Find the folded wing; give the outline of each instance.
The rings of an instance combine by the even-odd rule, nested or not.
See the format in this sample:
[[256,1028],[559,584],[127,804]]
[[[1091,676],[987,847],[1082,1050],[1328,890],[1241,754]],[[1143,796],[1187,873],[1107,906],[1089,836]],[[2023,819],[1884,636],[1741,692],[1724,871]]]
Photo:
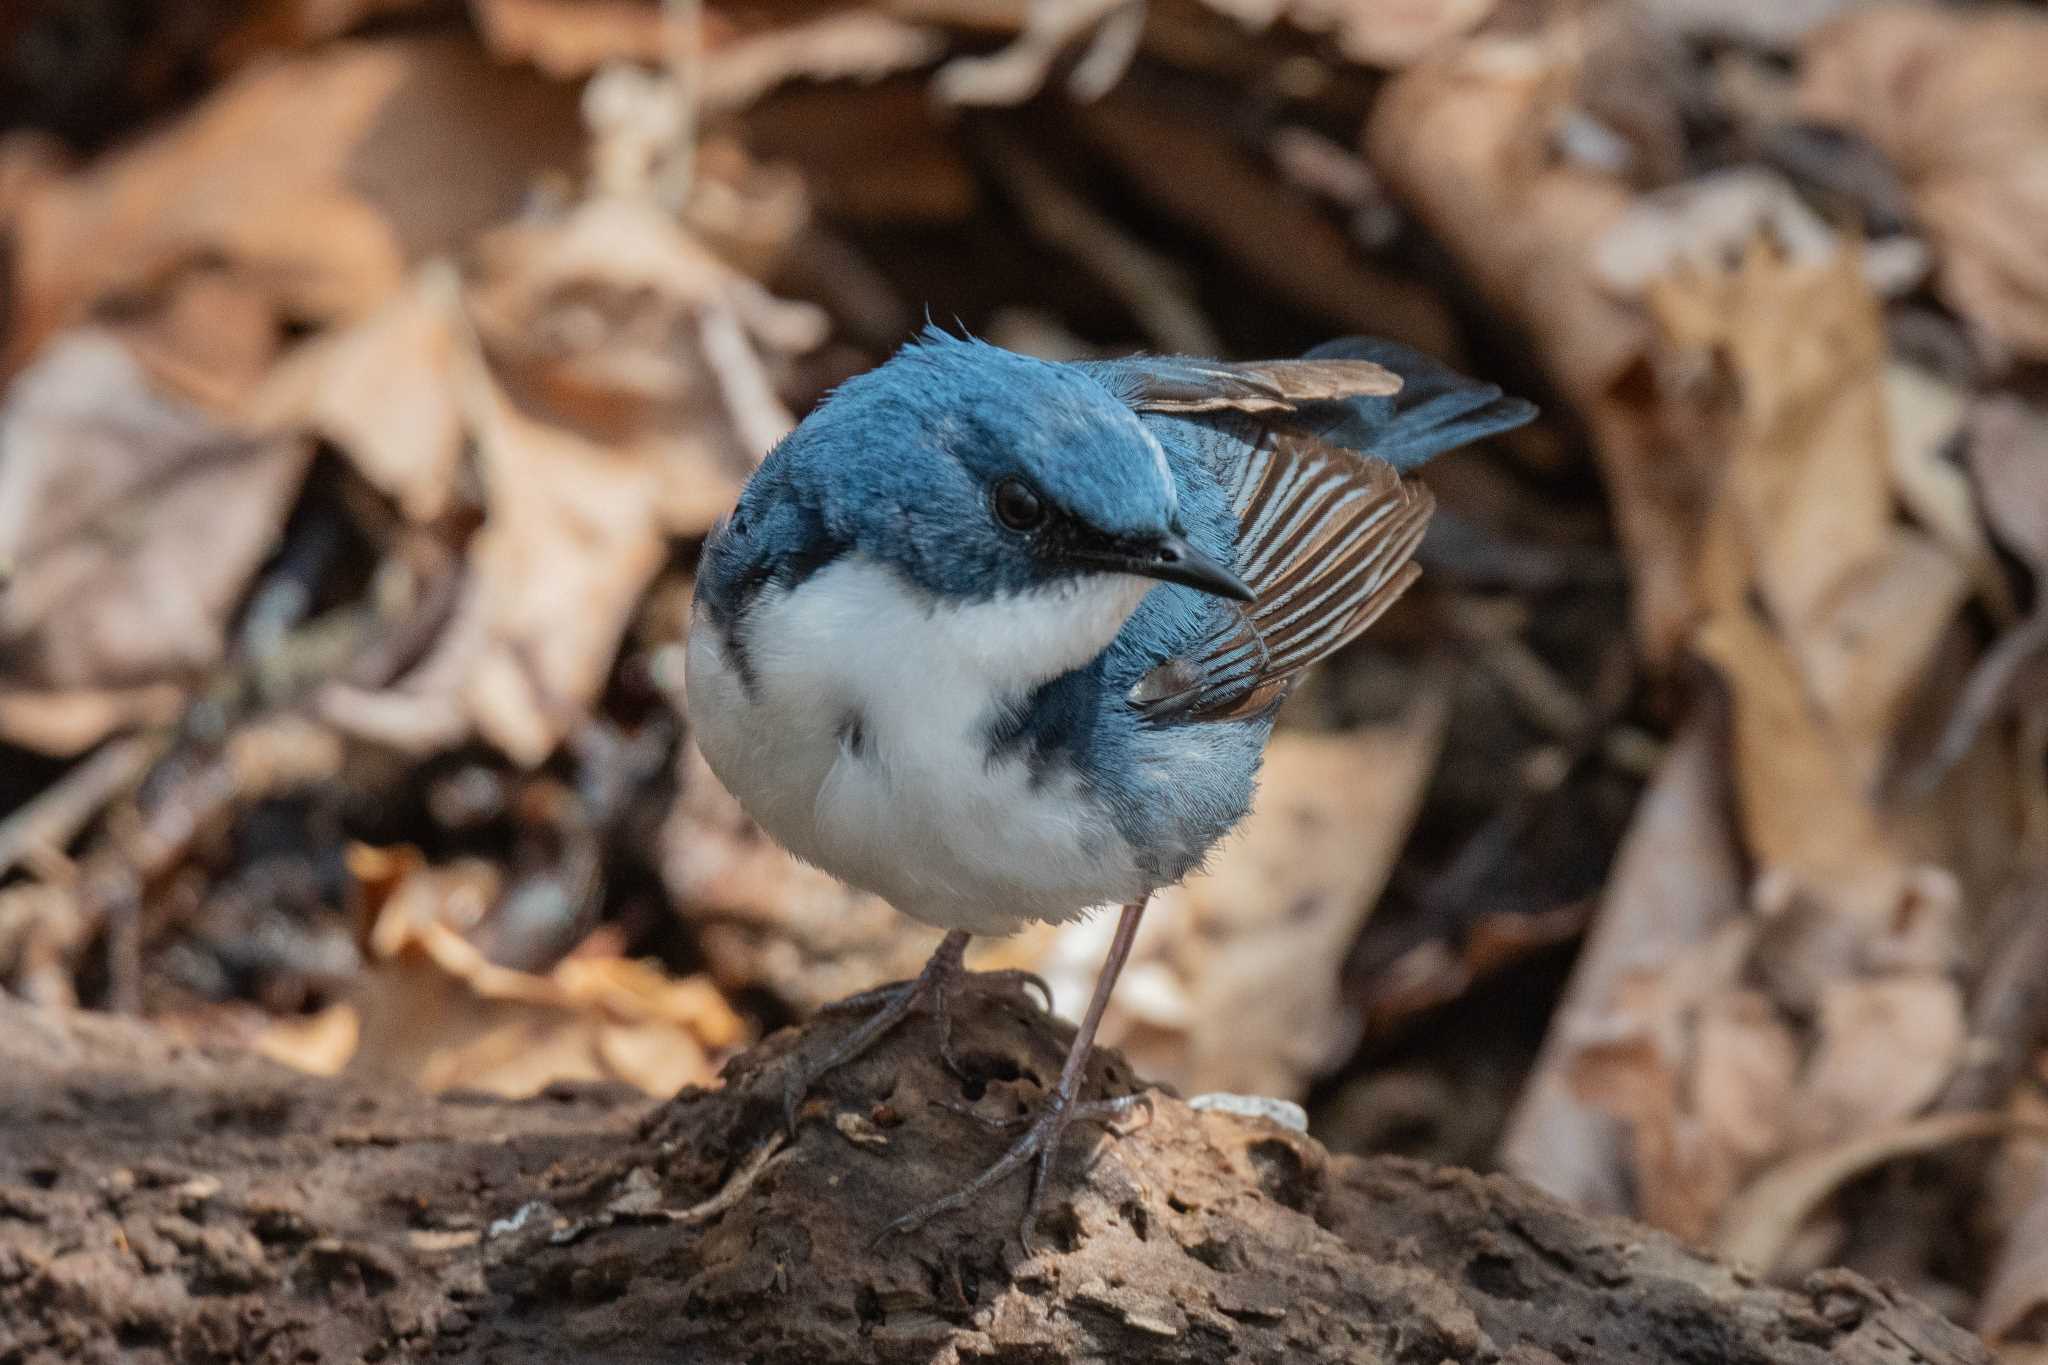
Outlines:
[[1255,715],[1283,698],[1304,670],[1342,648],[1370,626],[1419,575],[1412,559],[1434,505],[1429,490],[1400,477],[1434,454],[1522,424],[1535,414],[1532,405],[1465,377],[1396,342],[1358,337],[1327,345],[1301,360],[1244,364],[1152,357],[1094,364],[1096,375],[1138,411],[1201,425],[1194,439],[1226,486],[1237,523],[1236,566],[1256,597],[1193,649],[1152,669],[1131,689],[1132,703],[1159,722],[1227,719]]

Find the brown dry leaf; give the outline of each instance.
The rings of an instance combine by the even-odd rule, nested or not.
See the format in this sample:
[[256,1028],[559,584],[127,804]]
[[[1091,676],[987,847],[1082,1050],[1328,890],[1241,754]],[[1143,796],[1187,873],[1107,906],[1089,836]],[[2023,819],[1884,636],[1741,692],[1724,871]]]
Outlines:
[[2048,579],[2048,408],[2000,393],[1979,399],[1969,414],[1970,439],[1967,448],[1971,472],[1980,491],[1979,506],[2001,544],[2024,559],[2036,575]]
[[[1254,809],[1205,871],[1156,895],[1102,1028],[1105,1043],[1124,1049],[1140,1070],[1189,1092],[1222,1091],[1299,1099],[1357,1032],[1358,1018],[1339,998],[1338,967],[1374,904],[1411,825],[1442,744],[1446,707],[1440,692],[1426,691],[1398,723],[1344,734],[1281,730],[1268,747]],[[1088,1000],[1115,918],[1107,914],[1059,928],[1031,965],[1051,982],[1063,1012],[1076,1017]]]
[[311,55],[262,62],[234,77],[189,114],[155,134],[27,197],[14,218],[12,318],[0,375],[18,368],[49,335],[110,295],[145,293],[181,266],[199,260],[220,261],[265,283],[283,314],[303,322],[343,321],[368,314],[398,287],[408,260],[450,248],[513,209],[536,173],[574,165],[577,131],[573,94],[525,72],[498,67],[462,41],[435,39],[334,45]]
[[2048,19],[2016,9],[1994,8],[1968,13],[1920,5],[1889,4],[1862,7],[1812,34],[1804,47],[1799,99],[1805,114],[1859,130],[1887,154],[1908,183],[1916,210],[1937,248],[1940,290],[1951,305],[2013,351],[2035,359],[2048,357],[2048,255],[2039,244],[2048,238],[2048,101],[2042,98],[2042,71],[2048,67]]
[[406,516],[418,522],[432,521],[450,508],[465,440],[454,380],[461,288],[452,268],[436,261],[421,268],[403,290],[362,322],[326,334],[293,352],[244,403],[244,418],[261,429],[304,428],[343,450],[368,481],[392,497]]
[[477,862],[430,868],[410,854],[359,849],[351,861],[381,900],[370,936],[373,964],[358,980],[352,1004],[361,1022],[360,1041],[347,1066],[353,1074],[376,1079],[403,1080],[430,1091],[458,1087],[523,1097],[559,1080],[624,1080],[653,1095],[667,1096],[684,1085],[711,1082],[717,1056],[745,1041],[746,1027],[707,978],[673,979],[657,967],[616,957],[569,957],[544,977],[493,965],[459,931],[487,914],[498,889],[496,869]]
[[811,20],[782,25],[716,44],[708,56],[701,94],[706,110],[732,110],[747,107],[782,84],[798,79],[871,81],[892,73],[917,68],[933,63],[945,50],[945,37],[936,29],[905,23],[882,13],[859,9],[832,12]]
[[442,638],[426,659],[391,692],[365,694],[335,683],[322,694],[323,713],[344,728],[412,750],[448,747],[473,729],[523,766],[545,760],[602,686],[631,610],[664,558],[658,520],[659,450],[605,446],[569,428],[534,419],[514,405],[474,354],[458,359],[458,401],[476,444],[487,504],[486,521],[470,546],[463,595]]
[[1737,792],[1751,851],[1765,875],[1783,875],[1793,887],[1881,919],[1904,893],[1910,849],[1867,794],[1969,589],[1969,570],[1937,541],[1896,521],[1882,324],[1876,300],[1848,252],[1814,265],[1798,265],[1759,242],[1733,271],[1668,278],[1652,286],[1651,303],[1666,348],[1696,369],[1724,375],[1715,400],[1696,419],[1708,446],[1726,450],[1697,568],[1697,598],[1709,615],[1694,636],[1695,649],[1720,668],[1734,693]]
[[1813,1148],[1889,1126],[1923,1109],[1940,1093],[1963,1057],[1967,1022],[1961,992],[1948,978],[1927,973],[1900,973],[1865,979],[1839,979],[1821,984],[1815,1043],[1802,1072],[1793,1123],[1799,1145]]
[[1786,1115],[1797,1072],[1796,1041],[1769,998],[1736,985],[1752,942],[1751,925],[1733,920],[1711,937],[1615,982],[1601,1015],[1581,1022],[1563,1074],[1575,1097],[1627,1125],[1626,1156],[1638,1215],[1683,1237],[1698,1239],[1710,1231],[1716,1214],[1758,1164],[1782,1150]]
[[1711,1241],[1717,1255],[1766,1271],[1777,1264],[1804,1220],[1844,1183],[1885,1162],[2011,1131],[2014,1123],[2003,1115],[1980,1113],[1938,1113],[1855,1136],[1835,1146],[1790,1157],[1751,1183],[1723,1210]]
[[361,1021],[355,1006],[339,1001],[309,1016],[274,1019],[251,1042],[254,1049],[273,1060],[300,1071],[323,1076],[339,1075],[360,1047]]
[[1716,618],[1699,631],[1695,646],[1728,680],[1734,708],[1734,779],[1746,846],[1764,873],[1777,872],[1791,881],[1785,900],[1801,890],[1846,909],[1855,907],[1876,922],[1896,904],[1906,877],[1896,845],[1877,812],[1869,806],[1846,756],[1808,702],[1792,659],[1781,642],[1750,614],[1738,612]]
[[[594,431],[612,437],[653,430],[679,448],[666,454],[663,481],[668,525],[679,534],[702,534],[726,507],[753,466],[795,423],[774,390],[769,364],[822,344],[829,326],[822,312],[811,305],[780,300],[718,259],[651,202],[641,198],[600,194],[558,222],[510,226],[491,233],[477,245],[483,275],[470,296],[478,327],[494,360],[512,371],[518,386]],[[722,417],[731,434],[715,431]]]
[[127,347],[103,330],[79,330],[59,340],[12,387],[0,412],[0,558],[12,571],[0,604],[0,644],[6,649],[8,677],[0,723],[17,743],[72,752],[135,713],[161,705],[160,685],[189,683],[223,656],[228,617],[281,530],[305,468],[307,449],[296,439],[253,440],[230,433],[201,411],[158,394]]
[[[659,65],[675,57],[681,45],[694,39],[672,8],[658,0],[470,0],[469,6],[485,46],[501,61],[529,62],[551,76],[564,80],[587,75],[613,60]],[[707,16],[716,22],[716,11]]]
[[[446,633],[419,667],[388,691],[372,694],[332,685],[322,697],[323,714],[351,731],[417,752],[448,746],[474,731],[526,766],[545,760],[603,686],[627,620],[666,554],[668,535],[700,535],[730,507],[753,463],[794,424],[775,391],[770,361],[818,343],[825,325],[815,309],[779,301],[703,249],[649,200],[607,194],[581,204],[558,221],[513,225],[488,234],[477,246],[480,275],[465,303],[430,271],[416,307],[391,319],[432,355],[446,354],[449,393],[437,396],[430,372],[416,389],[424,410],[445,422],[449,408],[475,447],[485,507],[485,522],[469,548],[462,596]],[[400,436],[437,442],[420,454],[447,455],[446,425]],[[374,455],[373,435],[359,430],[354,445]]]
[[[1704,705],[1688,718],[1638,806],[1563,1003],[1502,1142],[1502,1162],[1509,1170],[1576,1204],[1612,1214],[1629,1211],[1630,1161],[1615,1116],[1629,1113],[1582,1097],[1575,1082],[1583,1078],[1582,1051],[1610,1046],[1617,1033],[1615,1010],[1628,982],[1691,953],[1743,914],[1740,856],[1726,813],[1726,764],[1716,719]],[[1676,1111],[1676,1078],[1645,1039],[1632,1054],[1652,1070],[1648,1094],[1664,1096],[1667,1110]]]
[[[2039,1140],[2025,1145],[2034,1149],[2019,1163],[2031,1179],[2003,1190],[2018,1213],[2006,1219],[2002,1241],[1988,1277],[1975,1319],[1976,1328],[1995,1346],[2004,1347],[2011,1342],[2039,1342],[2048,1323],[2048,1184],[2044,1184]],[[2038,1125],[2042,1119],[2040,1099],[2023,1090],[2012,1108]],[[1987,1198],[1996,1198],[1996,1188]]]
[[[1729,450],[1720,492],[1749,565],[1748,576],[1765,598],[1773,619],[1794,643],[1825,613],[1845,577],[1885,553],[1892,512],[1882,387],[1884,340],[1879,306],[1846,253],[1809,265],[1791,260],[1754,238],[1736,268],[1686,273],[1656,281],[1648,294],[1663,342],[1704,369],[1717,360],[1733,380],[1724,430]],[[1708,605],[1717,611],[1729,606],[1725,585],[1710,584]]]
[[231,65],[274,48],[302,48],[337,37],[373,20],[424,7],[430,0],[254,0],[236,32],[226,40],[216,54],[223,63]]
[[1483,37],[1463,42],[1400,73],[1377,101],[1365,135],[1368,157],[1390,187],[1455,254],[1486,298],[1529,336],[1568,400],[1589,425],[1629,562],[1636,633],[1653,669],[1674,663],[1697,615],[1694,575],[1702,507],[1715,470],[1699,468],[1659,401],[1646,360],[1653,334],[1645,315],[1605,286],[1595,273],[1594,248],[1630,216],[1637,198],[1622,175],[1555,155],[1555,134],[1580,114],[1574,93],[1585,74],[1588,38],[1575,23],[1564,23],[1533,37]]

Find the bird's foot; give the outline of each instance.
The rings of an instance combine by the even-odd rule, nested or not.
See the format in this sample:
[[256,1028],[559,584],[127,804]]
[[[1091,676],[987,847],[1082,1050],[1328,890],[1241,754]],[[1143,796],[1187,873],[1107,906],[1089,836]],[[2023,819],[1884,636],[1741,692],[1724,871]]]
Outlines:
[[[869,1016],[823,1055],[812,1059],[792,1058],[784,1079],[784,1116],[786,1129],[794,1135],[804,1099],[823,1076],[869,1051],[890,1031],[921,1008],[930,1008],[938,1026],[940,1059],[951,1073],[964,1079],[969,1072],[953,1049],[950,1013],[951,996],[968,973],[962,962],[968,935],[962,932],[946,936],[916,978],[879,987],[821,1007],[819,1014],[864,1014]],[[974,974],[984,982],[1034,988],[1044,999],[1048,1012],[1053,1004],[1050,988],[1042,978],[1027,971],[1007,969]]]
[[914,1231],[935,1218],[964,1208],[1029,1164],[1031,1173],[1019,1234],[1027,1254],[1034,1250],[1033,1228],[1050,1174],[1068,1130],[1075,1123],[1099,1123],[1121,1138],[1136,1130],[1117,1127],[1118,1121],[1140,1108],[1150,1117],[1153,1111],[1151,1097],[1142,1093],[1082,1103],[1057,1088],[1037,1115],[1012,1118],[988,1118],[963,1105],[948,1104],[942,1107],[963,1114],[990,1128],[1009,1129],[1024,1125],[1025,1130],[997,1161],[948,1195],[925,1204],[888,1224],[875,1239],[877,1243],[897,1234]]

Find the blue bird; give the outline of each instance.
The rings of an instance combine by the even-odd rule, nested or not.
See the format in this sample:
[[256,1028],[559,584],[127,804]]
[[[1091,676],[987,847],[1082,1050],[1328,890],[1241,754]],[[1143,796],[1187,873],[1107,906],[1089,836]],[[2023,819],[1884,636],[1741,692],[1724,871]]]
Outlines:
[[929,329],[883,365],[844,384],[768,455],[702,553],[685,678],[689,720],[705,758],[755,821],[796,855],[948,933],[918,978],[849,1001],[870,1016],[825,1055],[792,1064],[785,1090],[790,1125],[808,1087],[921,1007],[943,1016],[971,934],[1008,934],[1031,920],[1066,921],[1100,906],[1122,906],[1110,954],[1045,1109],[995,1164],[962,1189],[891,1224],[899,1231],[966,1204],[1028,1163],[1026,1235],[1067,1125],[1125,1112],[1134,1100],[1081,1102],[1091,1041],[1151,893],[1188,875],[1245,813],[1277,708],[1305,670],[1357,637],[1414,581],[1412,556],[1434,504],[1427,489],[1400,477],[1435,454],[1529,421],[1535,409],[1395,343],[1367,338],[1332,342],[1297,360],[1236,364],[1175,356],[1053,364]]

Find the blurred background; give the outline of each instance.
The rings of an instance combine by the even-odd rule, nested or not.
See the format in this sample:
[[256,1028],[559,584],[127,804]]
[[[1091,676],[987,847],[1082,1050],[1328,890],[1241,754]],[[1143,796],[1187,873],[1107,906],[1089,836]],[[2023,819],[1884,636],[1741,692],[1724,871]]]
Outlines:
[[[1291,703],[1253,818],[1206,875],[1156,903],[1103,1035],[1165,1084],[1299,1099],[1329,1145],[1515,1171],[1585,1207],[1637,1216],[1786,1276],[1841,1262],[1896,1281],[1989,1335],[2012,1362],[2048,1357],[2048,11],[1812,0],[897,0],[747,5],[620,0],[11,0],[0,35],[0,989],[43,1005],[138,1013],[189,1040],[250,1046],[304,1070],[525,1096],[561,1080],[616,1080],[664,1096],[829,999],[916,970],[934,936],[786,858],[749,826],[691,748],[678,675],[696,547],[762,453],[835,383],[879,361],[927,320],[1052,358],[1150,349],[1256,359],[1362,331],[1407,341],[1544,404],[1539,424],[1428,468],[1440,505],[1418,589]],[[982,945],[979,963],[1039,970],[1077,1011],[1109,931],[1101,920]]]

